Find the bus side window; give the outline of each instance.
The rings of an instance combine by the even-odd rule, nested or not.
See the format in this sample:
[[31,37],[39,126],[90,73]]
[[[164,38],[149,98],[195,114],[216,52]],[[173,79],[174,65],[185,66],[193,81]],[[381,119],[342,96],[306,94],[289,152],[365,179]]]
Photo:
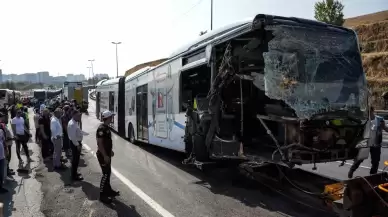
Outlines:
[[182,104],[190,102],[193,103],[195,97],[200,94],[203,95],[207,95],[210,89],[211,81],[211,72],[210,68],[205,65],[203,65],[181,72],[180,76],[181,76],[180,100],[181,100],[180,104],[181,112],[185,112],[186,108]]

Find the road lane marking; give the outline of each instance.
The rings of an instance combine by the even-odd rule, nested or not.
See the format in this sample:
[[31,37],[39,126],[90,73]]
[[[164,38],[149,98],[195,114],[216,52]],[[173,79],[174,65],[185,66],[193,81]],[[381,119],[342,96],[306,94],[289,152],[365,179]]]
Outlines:
[[[366,169],[371,169],[371,167],[360,165],[359,167]],[[351,166],[353,165],[353,164],[345,162],[344,164]],[[378,169],[379,172],[384,172],[387,170],[384,170]],[[337,161],[337,163],[343,163],[341,161]]]
[[[174,215],[169,212],[160,205],[134,184],[118,171],[114,168],[112,166],[112,173],[119,179],[131,190],[145,202],[158,213],[163,217],[174,217]],[[86,144],[82,143],[83,147],[87,150],[96,158],[95,152]]]

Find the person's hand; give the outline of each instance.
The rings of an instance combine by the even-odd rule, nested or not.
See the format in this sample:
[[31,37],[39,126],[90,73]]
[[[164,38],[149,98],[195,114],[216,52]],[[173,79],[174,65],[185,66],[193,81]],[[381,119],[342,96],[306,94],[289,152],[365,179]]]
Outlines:
[[15,140],[19,140],[19,136],[17,135],[14,136]]
[[112,150],[111,155],[112,158],[114,156],[114,152]]
[[110,162],[110,157],[108,156],[104,156],[104,158],[105,164],[109,164]]

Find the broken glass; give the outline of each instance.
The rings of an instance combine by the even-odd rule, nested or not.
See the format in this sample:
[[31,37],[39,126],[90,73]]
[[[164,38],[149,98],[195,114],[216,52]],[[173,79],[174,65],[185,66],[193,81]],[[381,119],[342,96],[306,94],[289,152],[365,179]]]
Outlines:
[[314,115],[324,112],[339,110],[356,110],[358,117],[362,120],[366,119],[367,103],[367,94],[366,79],[362,67],[356,35],[342,30],[335,30],[328,28],[309,28],[301,26],[273,25],[275,26],[267,26],[266,30],[272,32],[274,38],[268,42],[268,51],[263,54],[265,63],[264,74],[265,92],[268,97],[279,100],[282,100],[294,110],[296,115],[300,118],[309,119]]

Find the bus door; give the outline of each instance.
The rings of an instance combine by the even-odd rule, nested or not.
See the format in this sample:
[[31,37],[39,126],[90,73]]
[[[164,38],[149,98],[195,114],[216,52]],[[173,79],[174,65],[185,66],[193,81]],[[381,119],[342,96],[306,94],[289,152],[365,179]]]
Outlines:
[[100,92],[96,92],[96,108],[95,112],[96,112],[97,119],[100,119],[100,99],[101,95],[100,97]]
[[136,88],[136,115],[137,133],[137,137],[138,139],[148,141],[148,102],[147,98],[148,94],[148,85],[146,84]]
[[[109,101],[108,110],[112,112],[113,113],[114,113],[115,101],[115,93],[114,91],[110,91],[109,94]],[[117,119],[117,115],[115,115],[115,119],[114,117],[111,124],[114,126],[115,120],[116,117]]]

